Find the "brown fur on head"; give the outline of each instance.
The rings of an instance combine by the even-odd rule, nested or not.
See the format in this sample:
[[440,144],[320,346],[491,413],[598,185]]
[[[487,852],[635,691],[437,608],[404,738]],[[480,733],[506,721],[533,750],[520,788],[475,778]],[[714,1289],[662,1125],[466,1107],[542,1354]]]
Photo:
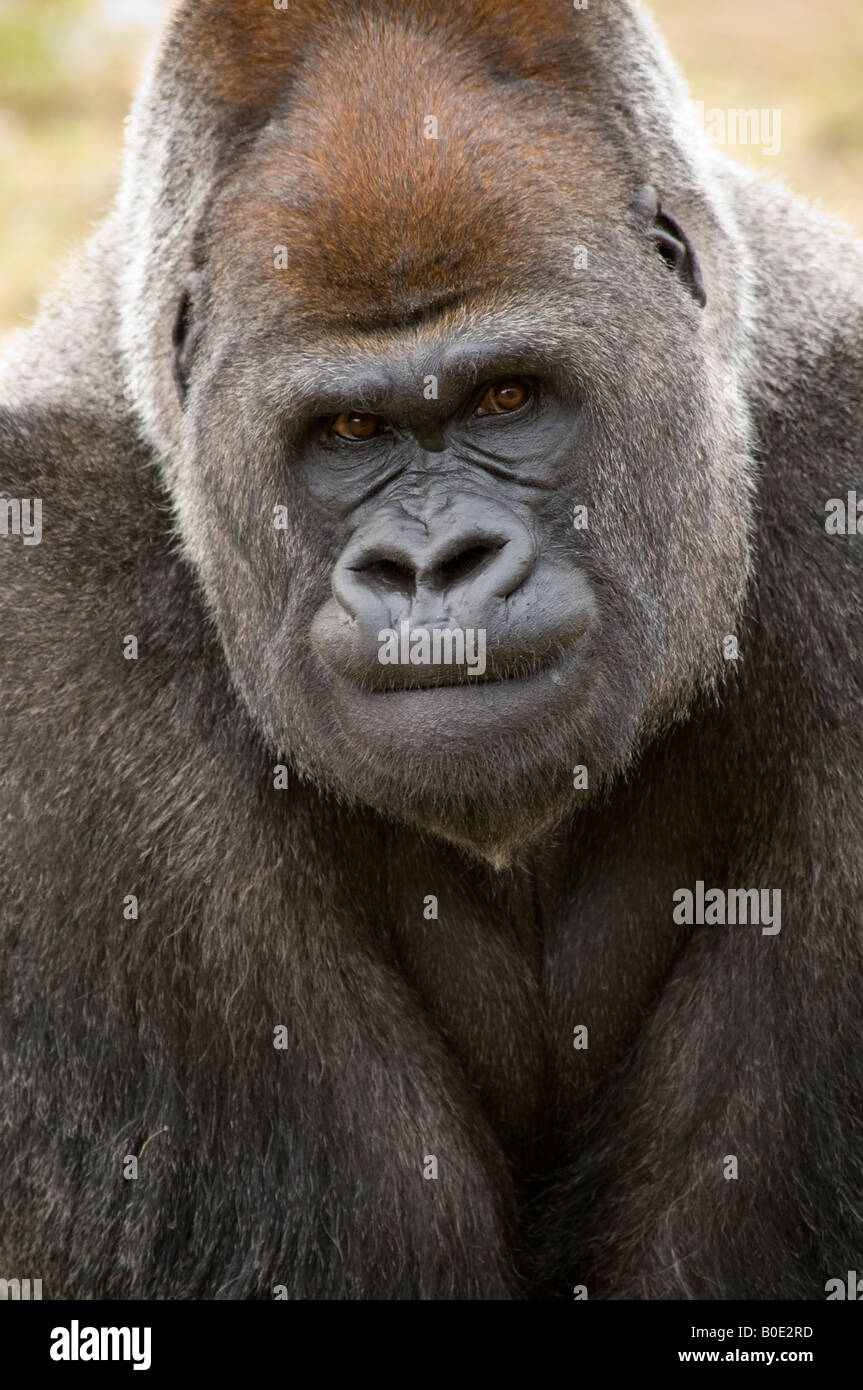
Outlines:
[[[213,236],[256,261],[268,278],[262,290],[290,310],[294,334],[304,321],[361,329],[405,321],[457,305],[508,301],[508,275],[523,285],[539,265],[542,284],[577,242],[600,247],[643,182],[656,182],[661,167],[664,190],[695,187],[680,123],[669,114],[685,96],[658,48],[656,64],[644,68],[645,20],[624,3],[595,4],[582,11],[556,0],[505,5],[489,0],[449,7],[398,0],[314,0],[279,11],[266,0],[181,0],[138,100],[118,217],[124,248],[122,337],[131,394],[149,440],[163,452],[166,469],[181,437],[167,344],[180,299]],[[276,245],[288,248],[291,274],[277,273],[272,265]],[[429,115],[438,119],[437,140],[426,138]]]
[[[627,200],[624,177],[585,100],[548,103],[548,94],[532,79],[517,77],[502,85],[498,75],[446,40],[446,29],[413,20],[397,28],[349,11],[342,26],[329,25],[304,49],[290,85],[241,166],[225,184],[210,220],[210,236],[236,239],[272,271],[274,245],[286,245],[291,274],[270,273],[270,291],[290,298],[292,315],[338,326],[365,327],[405,322],[466,301],[490,303],[508,286],[517,290],[534,267],[547,259],[550,240],[572,241],[574,209],[606,220]],[[572,159],[561,169],[561,142],[571,143]]]
[[[371,6],[351,0],[304,0],[279,10],[267,0],[197,0],[179,5],[173,23],[174,44],[189,74],[205,79],[211,99],[229,111],[233,125],[253,126],[290,99],[295,74],[322,52],[341,49],[359,76],[364,54],[376,47],[380,34],[408,30],[456,69],[484,70],[497,80],[533,82],[571,92],[573,88],[573,61],[579,47],[586,48],[595,25],[593,10],[575,11],[559,0],[531,0],[530,4],[501,5],[499,0],[477,0],[453,11],[432,0],[384,0]],[[596,65],[583,62],[580,86],[585,90]]]

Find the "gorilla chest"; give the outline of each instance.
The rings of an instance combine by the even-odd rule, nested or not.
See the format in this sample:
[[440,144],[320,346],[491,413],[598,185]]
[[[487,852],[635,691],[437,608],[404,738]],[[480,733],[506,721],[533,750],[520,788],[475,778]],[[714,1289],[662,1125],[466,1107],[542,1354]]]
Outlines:
[[568,1128],[601,1089],[632,1044],[638,1021],[654,996],[669,962],[652,951],[643,954],[644,922],[625,930],[618,915],[597,907],[595,892],[582,899],[571,883],[565,893],[549,892],[544,876],[520,870],[486,880],[429,871],[421,871],[400,904],[395,939],[399,970],[451,1059],[454,1085],[466,1086],[506,1148],[533,1159],[550,1134]]
[[404,917],[396,933],[399,967],[450,1056],[454,1084],[466,1085],[494,1127],[510,1138],[533,1129],[542,1099],[547,1038],[543,1020],[540,977],[540,943],[529,901],[521,891],[509,905],[479,902],[473,895],[455,895],[451,889],[440,895],[426,894],[413,921]]

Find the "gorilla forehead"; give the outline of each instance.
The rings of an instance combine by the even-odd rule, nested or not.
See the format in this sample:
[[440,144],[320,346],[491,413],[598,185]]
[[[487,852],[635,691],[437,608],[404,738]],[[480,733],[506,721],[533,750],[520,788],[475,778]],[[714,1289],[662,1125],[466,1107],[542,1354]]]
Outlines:
[[280,10],[260,0],[201,0],[196,5],[183,6],[174,19],[169,47],[176,64],[187,72],[198,92],[205,83],[208,96],[223,106],[232,125],[256,126],[291,95],[296,74],[323,56],[330,62],[339,54],[351,64],[350,81],[356,83],[382,38],[407,32],[436,46],[439,66],[460,64],[474,72],[482,68],[503,82],[539,82],[548,90],[572,91],[574,70],[579,73],[579,86],[585,90],[597,66],[591,36],[599,21],[594,8],[578,12],[559,0],[536,0],[529,6],[501,6],[500,0],[478,0],[453,10],[433,0],[307,0]]
[[618,168],[614,147],[586,109],[551,107],[530,82],[513,86],[440,47],[437,36],[402,28],[382,33],[364,48],[334,36],[301,64],[286,104],[258,133],[236,171],[223,185],[210,218],[211,237],[247,246],[263,271],[273,269],[273,247],[283,243],[290,251],[289,275],[275,276],[276,291],[290,296],[293,312],[317,319],[375,325],[409,321],[476,296],[488,299],[508,277],[522,283],[536,271],[547,285],[549,258],[569,261],[578,225],[586,220],[609,221],[620,209],[630,184]]

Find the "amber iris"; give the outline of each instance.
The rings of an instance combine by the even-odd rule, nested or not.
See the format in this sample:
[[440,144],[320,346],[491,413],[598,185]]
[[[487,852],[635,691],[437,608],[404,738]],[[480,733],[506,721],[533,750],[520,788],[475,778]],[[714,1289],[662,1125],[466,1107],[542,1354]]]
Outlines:
[[383,425],[382,417],[371,413],[350,411],[341,413],[333,422],[331,427],[333,432],[343,438],[354,440],[364,440],[372,438],[379,432]]
[[529,399],[531,392],[527,383],[519,379],[506,379],[491,386],[486,393],[476,411],[476,415],[501,414],[517,410]]
[[[509,378],[500,381],[489,387],[475,411],[476,416],[498,415],[516,411],[530,399],[532,392],[528,383],[518,378]],[[335,418],[330,427],[332,433],[346,440],[361,441],[373,438],[384,430],[386,423],[382,416],[369,412],[355,411],[345,411]]]

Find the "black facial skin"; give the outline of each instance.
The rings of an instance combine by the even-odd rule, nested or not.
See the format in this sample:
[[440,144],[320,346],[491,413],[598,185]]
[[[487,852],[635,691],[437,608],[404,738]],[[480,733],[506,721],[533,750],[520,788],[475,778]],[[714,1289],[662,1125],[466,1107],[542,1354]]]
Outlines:
[[534,680],[571,657],[570,648],[590,630],[593,608],[588,582],[572,566],[562,575],[541,548],[536,515],[553,472],[547,464],[568,444],[572,420],[558,402],[544,398],[535,384],[524,405],[512,414],[478,416],[475,397],[450,414],[448,400],[438,414],[410,422],[415,388],[408,379],[385,393],[391,417],[389,431],[362,443],[333,442],[325,433],[301,465],[309,477],[350,475],[361,496],[351,515],[352,533],[332,573],[333,598],[316,614],[311,630],[315,649],[332,674],[365,690],[392,691],[473,683],[464,671],[443,666],[381,666],[379,632],[409,621],[410,627],[480,629],[487,634],[488,660],[482,681],[526,682],[522,706],[525,718],[540,712],[545,695],[534,689]]
[[[327,420],[303,462],[304,473],[323,504],[341,511],[347,481],[355,501],[351,520],[355,528],[333,572],[333,598],[316,616],[312,633],[317,652],[331,672],[369,691],[438,687],[464,682],[464,674],[444,667],[380,666],[379,633],[407,621],[411,627],[481,629],[488,635],[487,681],[529,681],[521,707],[526,718],[539,714],[552,692],[541,678],[550,667],[555,684],[564,681],[558,666],[570,667],[571,648],[596,625],[598,615],[588,579],[576,562],[556,565],[544,546],[539,519],[543,493],[554,489],[579,441],[584,416],[576,403],[568,404],[539,381],[520,380],[527,399],[514,411],[480,415],[489,382],[451,409],[463,378],[472,379],[483,349],[444,354],[447,395],[437,411],[418,408],[416,382],[402,367],[390,381],[361,381],[355,395],[378,423],[372,438],[349,441],[337,435]],[[648,237],[702,309],[707,301],[695,253],[680,226],[661,211],[654,189],[646,188],[635,203],[649,221]]]

